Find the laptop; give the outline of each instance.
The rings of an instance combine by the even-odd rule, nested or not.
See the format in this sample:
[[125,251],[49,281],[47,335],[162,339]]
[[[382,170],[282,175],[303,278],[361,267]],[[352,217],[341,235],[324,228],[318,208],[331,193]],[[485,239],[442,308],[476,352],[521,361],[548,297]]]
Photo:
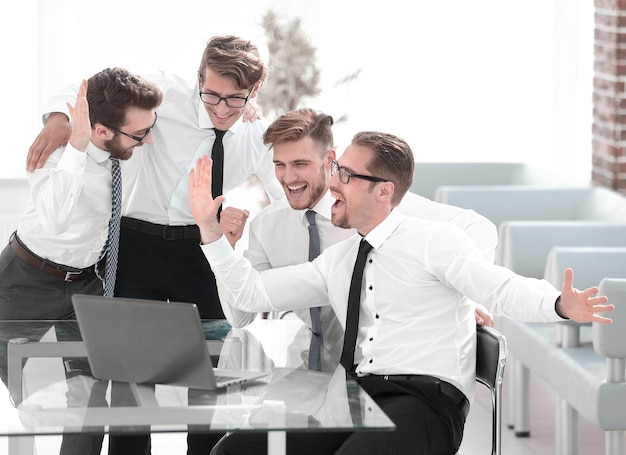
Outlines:
[[93,376],[98,379],[143,384],[166,384],[204,390],[215,390],[266,376],[268,372],[226,370],[213,368],[208,343],[205,338],[197,306],[190,303],[168,302],[116,297],[111,298],[99,296],[77,294],[72,296],[72,301]]

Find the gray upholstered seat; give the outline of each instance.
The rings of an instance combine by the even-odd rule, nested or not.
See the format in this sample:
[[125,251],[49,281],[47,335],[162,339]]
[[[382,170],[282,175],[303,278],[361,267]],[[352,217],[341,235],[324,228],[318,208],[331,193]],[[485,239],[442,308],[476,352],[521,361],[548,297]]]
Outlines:
[[592,323],[592,343],[584,342],[578,347],[557,349],[550,353],[551,366],[548,380],[559,396],[563,408],[556,429],[556,440],[557,454],[576,454],[579,446],[576,416],[580,414],[606,432],[605,443],[605,455],[621,455],[625,454],[624,433],[626,425],[626,278],[604,278],[600,284],[600,294],[608,296],[610,302],[617,308],[611,315],[613,321],[611,325]]
[[553,174],[547,170],[527,163],[515,162],[415,162],[413,183],[410,189],[413,192],[433,200],[439,187],[452,185],[461,186],[493,185],[497,186],[510,185],[557,185]]

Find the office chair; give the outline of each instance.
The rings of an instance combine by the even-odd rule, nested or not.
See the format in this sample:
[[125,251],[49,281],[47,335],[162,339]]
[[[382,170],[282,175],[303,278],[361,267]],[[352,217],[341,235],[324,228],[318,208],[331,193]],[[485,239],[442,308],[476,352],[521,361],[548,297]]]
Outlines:
[[506,338],[496,330],[490,327],[479,326],[477,330],[476,376],[476,380],[488,388],[491,392],[492,410],[492,455],[501,455],[501,432],[502,384],[507,352]]

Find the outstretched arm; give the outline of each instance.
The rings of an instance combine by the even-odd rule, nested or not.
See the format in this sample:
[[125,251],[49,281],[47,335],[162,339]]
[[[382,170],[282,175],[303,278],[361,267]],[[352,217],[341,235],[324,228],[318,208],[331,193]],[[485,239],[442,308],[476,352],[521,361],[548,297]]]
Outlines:
[[217,217],[218,208],[226,198],[222,195],[213,199],[211,191],[212,171],[212,159],[205,155],[198,159],[195,168],[190,171],[189,178],[189,187],[191,211],[197,225],[199,226],[201,234],[201,240],[203,244],[211,243],[217,240],[223,235]]
[[600,315],[614,310],[616,308],[611,304],[607,304],[608,300],[607,296],[599,296],[595,295],[599,292],[599,287],[592,287],[581,291],[573,288],[573,269],[567,268],[564,273],[564,278],[561,290],[561,296],[557,304],[557,312],[570,319],[577,322],[586,322],[611,323],[612,319]]

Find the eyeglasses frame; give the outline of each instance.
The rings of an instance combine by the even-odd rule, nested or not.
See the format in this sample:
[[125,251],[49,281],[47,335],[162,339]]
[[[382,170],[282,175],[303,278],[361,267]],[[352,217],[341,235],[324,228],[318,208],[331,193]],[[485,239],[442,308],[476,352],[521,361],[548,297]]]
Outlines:
[[123,131],[117,128],[101,122],[100,123],[107,128],[117,133],[121,134],[134,140],[138,142],[138,145],[143,143],[143,142],[153,130],[156,124],[158,117],[156,110],[155,113],[155,118],[152,126],[147,129],[143,137],[130,134]]
[[[340,182],[344,184],[348,184],[351,178],[356,178],[373,182],[377,183],[388,182],[389,180],[378,177],[359,174],[349,172],[345,167],[340,166],[336,160],[332,160],[331,165],[331,176],[336,173],[340,173],[338,177]],[[346,176],[344,181],[342,175]]]
[[[255,85],[254,85],[249,89],[249,93],[246,97],[234,96],[222,97],[216,94],[209,92],[203,92],[199,89],[199,94],[201,101],[205,104],[213,106],[218,106],[223,100],[227,107],[236,109],[240,109],[244,107],[247,103],[251,95]],[[210,103],[205,101],[202,96],[204,94],[212,96],[218,98],[218,103]],[[231,106],[228,101],[230,99],[234,99],[243,100],[244,102],[242,106]]]

